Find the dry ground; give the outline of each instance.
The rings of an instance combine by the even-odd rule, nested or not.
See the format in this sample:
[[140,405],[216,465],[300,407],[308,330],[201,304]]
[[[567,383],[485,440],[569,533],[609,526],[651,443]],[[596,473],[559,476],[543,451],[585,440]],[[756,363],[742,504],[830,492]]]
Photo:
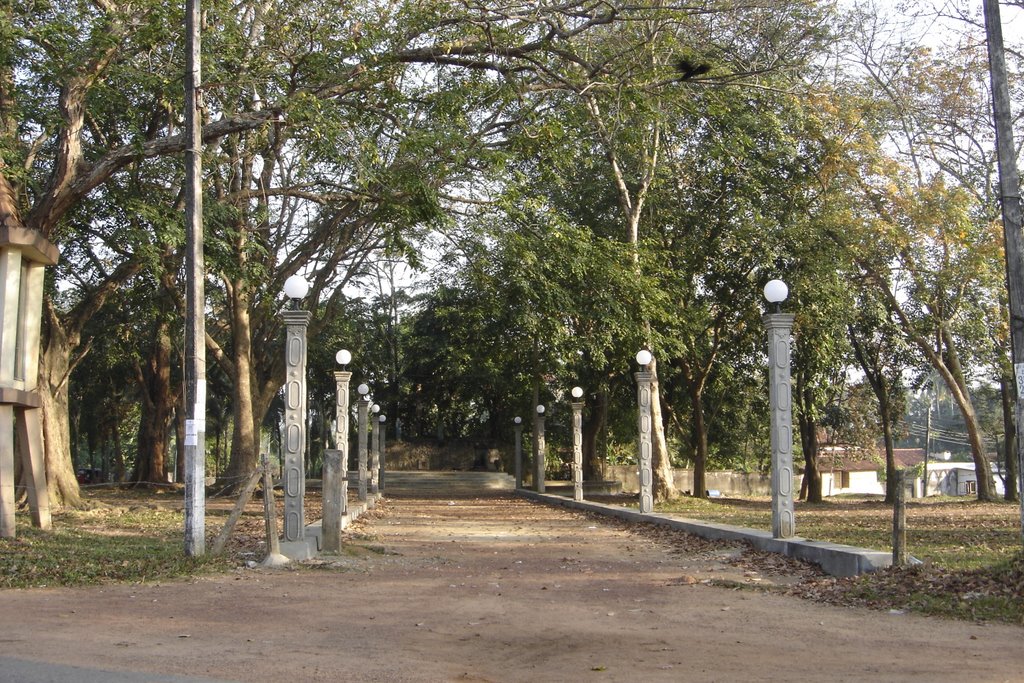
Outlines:
[[235,681],[276,680],[303,681],[776,681],[1024,681],[1024,631],[1018,626],[977,624],[823,605],[795,597],[743,589],[743,584],[792,584],[813,570],[774,557],[754,555],[668,532],[642,533],[626,525],[506,496],[460,499],[393,499],[348,531],[345,554],[284,571],[249,569],[188,582],[65,589],[12,590],[0,593],[1,653],[11,657],[114,670],[169,673]]

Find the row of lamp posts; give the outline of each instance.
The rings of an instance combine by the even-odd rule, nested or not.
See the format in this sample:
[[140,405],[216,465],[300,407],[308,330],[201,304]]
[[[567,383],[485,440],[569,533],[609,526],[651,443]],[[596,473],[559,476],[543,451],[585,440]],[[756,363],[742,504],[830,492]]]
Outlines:
[[[283,538],[286,542],[304,541],[305,445],[305,429],[307,413],[306,382],[307,330],[311,315],[309,311],[300,310],[299,303],[308,293],[309,285],[301,276],[293,275],[285,281],[284,292],[292,304],[280,313],[286,325],[285,361],[286,367],[282,481],[285,501],[285,524]],[[349,390],[351,375],[347,368],[353,357],[347,349],[337,351],[335,359],[342,369],[334,373],[336,384],[336,448],[326,451],[324,467],[324,551],[337,551],[342,516],[348,513]],[[357,386],[358,399],[356,408],[357,430],[358,499],[363,503],[382,493],[385,467],[385,432],[386,417],[370,397],[370,387],[364,383]],[[372,439],[369,435],[371,415],[373,420]]]
[[[781,312],[781,302],[788,297],[788,287],[780,280],[772,280],[765,285],[764,296],[774,308],[762,317],[768,333],[772,511],[772,533],[777,539],[795,536],[793,496],[792,435],[790,374],[790,338],[794,315]],[[304,497],[305,487],[304,454],[306,414],[306,383],[307,329],[311,314],[299,309],[298,302],[308,294],[309,284],[300,276],[294,275],[285,282],[285,293],[293,305],[281,313],[286,325],[285,436],[283,440],[283,482],[285,494],[285,541],[298,541],[304,538]],[[385,417],[369,397],[369,385],[358,385],[358,497],[361,502],[379,494],[383,487]],[[653,374],[649,368],[654,356],[643,348],[635,356],[640,369],[636,374],[638,415],[638,474],[640,489],[640,513],[653,512],[653,486],[651,400]],[[347,506],[348,390],[351,373],[344,370],[351,360],[351,353],[344,349],[337,352],[336,359],[343,369],[335,373],[337,389],[337,429],[336,442],[340,456],[341,490],[337,503],[343,515]],[[579,502],[583,499],[582,472],[582,387],[574,387],[572,391],[573,429],[573,498]],[[544,493],[546,450],[544,431],[545,406],[537,405],[534,421],[535,454],[533,479],[537,493]],[[515,481],[517,489],[522,487],[522,418],[515,417]],[[372,443],[368,443],[367,427],[371,414],[376,423]]]
[[[790,339],[794,315],[781,312],[781,303],[788,297],[788,287],[780,280],[772,280],[765,285],[764,294],[772,309],[762,317],[768,336],[770,415],[772,533],[774,538],[791,538],[796,534],[793,497],[792,426],[790,374]],[[653,512],[653,451],[651,405],[653,374],[650,368],[654,356],[648,349],[641,349],[635,359],[640,368],[634,375],[637,383],[639,510],[644,514]],[[575,386],[572,390],[573,498],[577,501],[583,500],[582,470],[582,429],[583,389]],[[545,405],[537,405],[534,425],[535,450],[533,479],[536,492],[544,493],[546,451],[544,433]],[[522,418],[517,416],[513,419],[515,436],[514,467],[516,488],[523,488]]]

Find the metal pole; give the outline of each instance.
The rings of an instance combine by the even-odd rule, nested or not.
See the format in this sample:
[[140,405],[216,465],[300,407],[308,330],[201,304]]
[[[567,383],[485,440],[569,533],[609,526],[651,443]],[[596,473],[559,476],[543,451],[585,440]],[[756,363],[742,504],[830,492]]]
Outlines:
[[770,313],[764,315],[762,319],[768,332],[769,383],[770,403],[770,437],[772,456],[771,483],[772,495],[772,533],[774,538],[790,538],[796,534],[793,495],[792,415],[790,375],[790,338],[794,314]]
[[204,275],[205,271],[203,245],[201,176],[202,172],[202,151],[201,108],[198,91],[201,81],[200,0],[186,0],[186,19],[185,127],[186,143],[185,149],[186,299],[185,343],[185,471],[184,550],[187,556],[202,556],[205,552],[205,437],[206,391],[205,372]]
[[638,471],[640,491],[639,508],[641,513],[645,514],[653,512],[653,488],[652,443],[651,392],[651,385],[654,374],[647,370],[634,373],[637,384],[638,422]]
[[1004,239],[1011,338],[1011,351],[1016,382],[1016,418],[1018,477],[1018,497],[1020,502],[1021,540],[1024,544],[1024,236],[1022,232],[1022,217],[1019,174],[1016,163],[1016,151],[1012,127],[1012,119],[998,0],[983,0],[992,87],[993,113],[999,169],[1000,193],[1004,230]]
[[312,314],[307,310],[283,310],[281,315],[286,324],[286,342],[285,349],[286,371],[285,394],[285,430],[283,440],[283,480],[285,503],[284,538],[287,542],[304,540],[305,447],[306,443],[306,358],[307,354],[306,331]]
[[928,469],[930,457],[930,445],[932,422],[932,413],[931,409],[932,403],[930,392],[929,396],[927,412],[926,425],[924,464],[924,473],[922,493],[922,498],[928,498],[929,473]]
[[582,451],[582,411],[585,403],[581,402],[571,402],[573,413],[573,496],[575,501],[583,501],[583,496]]

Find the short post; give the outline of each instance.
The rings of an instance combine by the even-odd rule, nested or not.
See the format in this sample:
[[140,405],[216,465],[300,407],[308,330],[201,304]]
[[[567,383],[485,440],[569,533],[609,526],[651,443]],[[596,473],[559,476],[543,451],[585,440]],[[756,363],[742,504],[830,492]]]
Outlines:
[[898,468],[894,473],[895,481],[895,491],[893,513],[893,532],[892,565],[898,567],[905,566],[907,562],[906,541],[906,504],[905,471]]
[[518,416],[513,419],[514,425],[514,464],[515,488],[519,489],[523,487],[523,469],[522,446],[522,434],[523,426],[521,417]]
[[772,455],[771,479],[772,501],[772,533],[774,538],[792,538],[796,532],[793,493],[792,416],[790,369],[790,343],[792,326],[795,316],[778,311],[781,302],[788,296],[788,287],[781,280],[771,280],[764,288],[765,297],[777,310],[763,315],[762,319],[768,333],[769,384],[770,404],[770,440]]
[[[335,442],[341,458],[341,490],[340,494],[341,512],[343,516],[348,512],[347,498],[348,494],[349,432],[349,385],[351,377],[351,372],[337,370],[334,374],[336,381],[336,423]],[[342,349],[336,355],[336,360],[344,369],[351,360],[351,354],[348,350]]]
[[382,408],[377,404],[371,405],[371,421],[369,426],[371,430],[369,443],[370,457],[369,469],[370,493],[376,497],[379,493],[379,430],[380,426],[377,420],[378,414]]
[[379,418],[378,449],[377,447],[379,461],[378,462],[378,492],[383,494],[384,490],[384,481],[386,465],[386,415],[380,414]]
[[342,499],[342,482],[345,474],[342,468],[342,452],[337,449],[328,449],[324,451],[322,488],[323,499],[322,504],[323,509],[322,518],[322,535],[323,551],[333,553],[340,552],[341,546],[340,542],[341,534],[343,508]]
[[274,567],[286,565],[290,560],[280,553],[280,542],[278,537],[275,498],[272,472],[270,467],[268,454],[264,451],[261,455],[261,465],[263,480],[263,498],[267,555],[261,564],[266,567]]
[[362,502],[366,502],[368,497],[367,466],[368,445],[367,440],[367,423],[370,404],[370,400],[368,396],[369,388],[366,384],[360,384],[357,390],[360,396],[357,408],[358,414],[358,442],[358,499]]
[[645,349],[636,354],[636,360],[643,370],[636,372],[638,413],[638,471],[640,491],[639,506],[640,513],[647,514],[653,512],[653,481],[651,395],[651,386],[653,379],[653,374],[649,369],[649,365],[653,359],[652,353]]
[[581,400],[583,393],[583,389],[577,386],[572,389],[572,395],[576,400],[571,403],[573,414],[573,464],[572,468],[573,484],[573,497],[575,501],[583,501],[582,450],[582,412],[584,404]]
[[536,441],[536,455],[534,465],[534,479],[535,491],[539,493],[545,493],[545,487],[546,448],[545,437],[545,420],[544,416],[545,410],[545,406],[539,404],[536,408],[535,424],[534,422]]
[[[311,312],[295,308],[280,312],[287,328],[285,352],[286,366],[285,399],[285,431],[283,441],[283,477],[285,504],[284,539],[290,542],[304,540],[305,444],[307,401],[306,390],[307,328],[311,318]],[[294,303],[300,297],[291,297]]]

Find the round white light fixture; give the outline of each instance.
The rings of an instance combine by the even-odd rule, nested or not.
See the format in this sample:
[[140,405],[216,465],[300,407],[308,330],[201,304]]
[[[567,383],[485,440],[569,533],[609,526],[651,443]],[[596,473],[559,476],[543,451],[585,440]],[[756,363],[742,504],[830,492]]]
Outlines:
[[310,287],[309,284],[301,275],[296,274],[288,277],[284,284],[284,293],[290,299],[302,299],[307,295]]
[[649,350],[645,349],[641,349],[636,355],[635,359],[638,364],[645,367],[650,364],[653,359],[653,355]]
[[357,391],[360,395],[364,397],[368,394],[370,390],[367,384],[363,383],[357,386]]
[[536,411],[538,415],[543,415],[545,411],[546,410],[544,405],[539,405],[536,407]]
[[351,353],[347,349],[342,349],[337,352],[336,356],[336,360],[338,364],[344,366],[348,365],[351,361],[352,357]]
[[583,396],[584,391],[581,387],[577,386],[572,388],[571,393],[574,398],[578,399]]
[[522,418],[518,416],[516,416],[513,420],[514,424],[518,425],[522,423]]
[[377,413],[379,413],[381,409],[379,405],[374,403],[371,407],[371,411],[376,414]]
[[782,280],[774,279],[766,283],[763,291],[765,299],[770,303],[775,304],[779,304],[787,298],[788,294],[788,286]]
[[379,417],[379,422],[381,423],[385,423],[386,421],[386,416],[382,414]]

